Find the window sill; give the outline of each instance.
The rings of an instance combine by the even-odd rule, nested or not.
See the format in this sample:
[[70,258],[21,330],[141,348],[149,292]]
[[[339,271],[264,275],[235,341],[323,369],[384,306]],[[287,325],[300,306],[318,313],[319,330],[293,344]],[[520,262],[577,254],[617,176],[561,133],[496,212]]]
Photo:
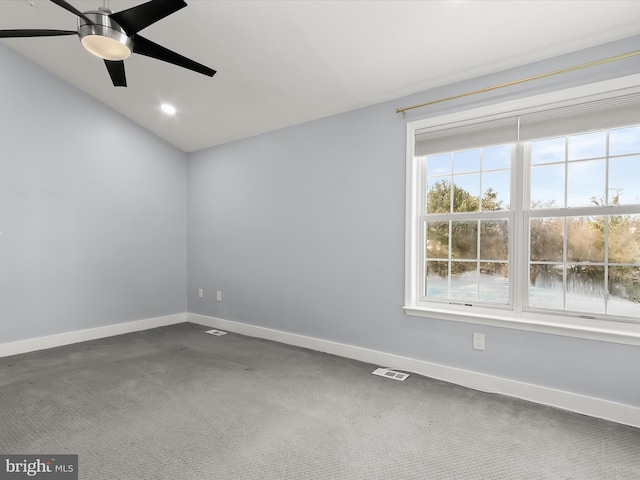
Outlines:
[[560,317],[551,315],[524,313],[519,317],[512,312],[499,312],[469,307],[469,312],[461,309],[451,310],[443,308],[418,306],[402,306],[407,315],[428,318],[484,325],[579,338],[623,344],[640,346],[640,324],[569,317]]

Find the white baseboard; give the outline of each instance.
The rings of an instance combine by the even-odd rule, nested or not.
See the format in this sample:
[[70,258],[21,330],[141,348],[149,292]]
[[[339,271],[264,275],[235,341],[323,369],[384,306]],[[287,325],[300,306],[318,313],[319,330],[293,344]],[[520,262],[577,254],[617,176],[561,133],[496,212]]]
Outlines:
[[480,373],[437,364],[359,347],[305,336],[197,314],[187,313],[187,321],[209,327],[228,331],[328,353],[396,370],[410,372],[460,385],[485,392],[501,394],[567,410],[640,428],[640,408],[610,401]]
[[185,322],[187,315],[186,313],[177,314],[134,321],[64,333],[7,343],[0,344],[0,357],[15,355],[40,350],[57,347],[80,342],[102,338],[160,327]]

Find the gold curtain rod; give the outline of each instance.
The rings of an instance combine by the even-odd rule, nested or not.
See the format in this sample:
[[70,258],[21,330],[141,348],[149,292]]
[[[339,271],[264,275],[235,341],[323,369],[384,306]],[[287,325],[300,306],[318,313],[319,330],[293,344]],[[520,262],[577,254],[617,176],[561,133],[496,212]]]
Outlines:
[[562,69],[546,73],[536,75],[476,90],[456,95],[412,106],[396,109],[396,113],[402,113],[406,118],[406,112],[410,110],[465,97],[498,89],[523,83],[535,80],[582,69],[607,63],[635,56],[640,54],[640,49],[632,52],[622,54]]

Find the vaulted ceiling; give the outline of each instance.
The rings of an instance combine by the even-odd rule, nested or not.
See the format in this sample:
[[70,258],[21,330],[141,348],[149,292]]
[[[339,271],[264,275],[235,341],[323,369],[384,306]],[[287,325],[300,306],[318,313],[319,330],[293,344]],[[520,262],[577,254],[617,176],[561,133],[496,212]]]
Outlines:
[[[76,37],[2,39],[4,44],[188,153],[193,151],[396,98],[429,89],[638,34],[640,22],[640,1],[634,0],[510,0],[442,0],[420,1],[386,0],[187,0],[188,6],[140,32],[153,41],[219,71],[211,78],[137,54],[126,60],[128,88],[113,87],[102,61],[85,52]],[[0,29],[39,28],[75,30],[77,17],[47,0],[1,0],[0,5]],[[67,0],[81,11],[94,10],[106,3],[116,13],[144,2],[127,0]],[[158,107],[163,101],[173,104],[178,111],[174,117],[165,116]]]

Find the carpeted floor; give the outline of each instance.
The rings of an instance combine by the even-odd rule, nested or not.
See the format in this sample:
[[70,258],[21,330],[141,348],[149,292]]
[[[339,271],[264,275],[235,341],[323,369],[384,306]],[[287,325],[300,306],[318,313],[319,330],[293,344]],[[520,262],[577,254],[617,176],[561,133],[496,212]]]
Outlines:
[[203,333],[207,328],[192,324],[182,324],[0,359],[0,454],[79,454],[79,479],[181,480],[216,479],[300,480],[305,479],[385,480],[406,479],[566,479],[587,480],[640,479],[640,430],[498,395],[490,395],[412,374],[404,383],[371,375],[376,366],[232,333],[219,337]]

